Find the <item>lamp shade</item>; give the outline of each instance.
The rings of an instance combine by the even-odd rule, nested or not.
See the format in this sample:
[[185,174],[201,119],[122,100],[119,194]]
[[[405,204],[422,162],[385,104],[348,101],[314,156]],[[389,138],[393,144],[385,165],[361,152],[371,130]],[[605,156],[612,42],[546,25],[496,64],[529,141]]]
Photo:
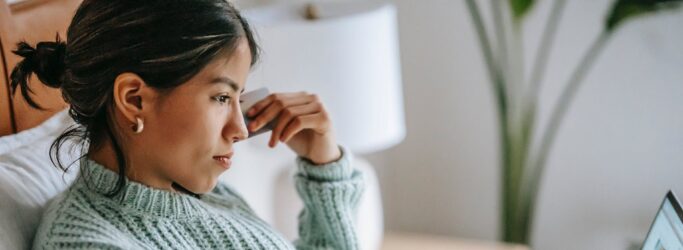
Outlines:
[[267,87],[273,92],[290,92],[305,91],[319,95],[330,115],[338,141],[357,153],[370,153],[386,149],[402,141],[405,136],[405,126],[397,31],[396,8],[388,3],[354,1],[319,3],[315,5],[319,19],[307,20],[303,14],[306,5],[302,3],[283,3],[244,10],[243,14],[249,21],[256,33],[258,43],[262,50],[261,60],[250,75],[248,88]]

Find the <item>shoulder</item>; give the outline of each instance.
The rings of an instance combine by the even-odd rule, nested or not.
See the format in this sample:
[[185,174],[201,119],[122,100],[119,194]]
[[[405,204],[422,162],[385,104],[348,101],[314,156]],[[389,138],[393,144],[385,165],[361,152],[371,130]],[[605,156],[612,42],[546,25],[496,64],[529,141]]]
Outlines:
[[53,200],[52,200],[43,214],[37,233],[34,239],[33,249],[63,249],[76,248],[123,249],[129,247],[125,238],[114,226],[96,212],[94,208],[85,197],[70,189],[59,195]]

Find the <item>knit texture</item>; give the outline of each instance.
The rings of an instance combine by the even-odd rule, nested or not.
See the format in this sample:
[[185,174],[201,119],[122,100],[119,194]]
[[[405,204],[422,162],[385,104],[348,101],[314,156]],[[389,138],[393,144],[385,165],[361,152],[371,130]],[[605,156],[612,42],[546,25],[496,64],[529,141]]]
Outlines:
[[339,146],[342,151],[342,157],[334,162],[316,166],[305,158],[296,157],[297,172],[294,177],[296,189],[304,204],[304,208],[299,215],[299,238],[293,242],[289,242],[268,224],[257,216],[243,198],[228,185],[220,182],[212,191],[197,198],[190,195],[152,188],[139,183],[127,180],[124,191],[111,199],[104,195],[115,187],[118,177],[116,173],[87,158],[81,159],[81,175],[70,188],[52,201],[43,215],[34,243],[34,249],[329,249],[359,249],[354,220],[358,203],[364,190],[363,173],[351,166],[352,156],[345,147]]

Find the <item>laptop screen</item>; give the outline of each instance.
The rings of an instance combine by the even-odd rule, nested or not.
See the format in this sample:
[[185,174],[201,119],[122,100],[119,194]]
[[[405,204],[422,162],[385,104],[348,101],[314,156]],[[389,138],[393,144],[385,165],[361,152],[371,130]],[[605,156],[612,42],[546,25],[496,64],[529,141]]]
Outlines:
[[651,226],[642,248],[644,250],[664,250],[683,249],[683,211],[680,204],[673,193],[669,190]]

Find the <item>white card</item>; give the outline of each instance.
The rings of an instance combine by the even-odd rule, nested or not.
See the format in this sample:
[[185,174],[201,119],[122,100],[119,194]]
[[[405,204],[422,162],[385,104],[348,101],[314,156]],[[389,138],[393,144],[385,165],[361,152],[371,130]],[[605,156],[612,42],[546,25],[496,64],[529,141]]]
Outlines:
[[[244,119],[247,126],[252,122],[251,118],[247,117],[246,113],[252,106],[261,100],[266,98],[270,93],[267,87],[264,87],[242,94],[240,98],[242,102],[240,107],[243,114]],[[274,120],[267,124],[257,131],[250,132],[248,137],[250,138],[265,132],[272,130],[274,126],[273,124]]]

